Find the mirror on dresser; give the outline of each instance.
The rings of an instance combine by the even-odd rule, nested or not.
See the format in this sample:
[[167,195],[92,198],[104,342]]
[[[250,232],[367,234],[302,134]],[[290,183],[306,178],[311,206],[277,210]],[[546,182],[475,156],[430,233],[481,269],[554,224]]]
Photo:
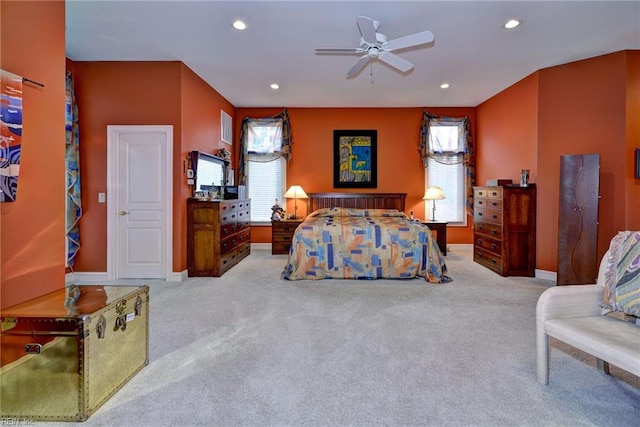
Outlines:
[[194,178],[195,182],[194,189],[194,193],[199,192],[219,191],[219,189],[227,175],[227,171],[228,161],[214,155],[198,151],[191,151],[191,157],[192,167],[194,171]]

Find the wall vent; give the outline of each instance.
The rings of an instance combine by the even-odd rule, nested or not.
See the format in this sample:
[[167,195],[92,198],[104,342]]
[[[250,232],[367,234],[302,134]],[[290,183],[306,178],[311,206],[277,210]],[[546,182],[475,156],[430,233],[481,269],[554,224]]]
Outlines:
[[226,111],[221,110],[221,140],[228,144],[232,144],[232,117],[225,112]]

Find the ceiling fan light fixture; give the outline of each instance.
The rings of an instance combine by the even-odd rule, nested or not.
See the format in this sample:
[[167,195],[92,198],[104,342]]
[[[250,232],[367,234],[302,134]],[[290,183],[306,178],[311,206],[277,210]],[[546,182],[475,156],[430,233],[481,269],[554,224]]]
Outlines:
[[508,29],[512,29],[518,27],[521,23],[521,21],[516,19],[511,19],[504,24],[504,28]]
[[440,86],[441,89],[448,89],[450,86],[450,84],[445,82],[443,83],[441,83]]
[[274,90],[278,90],[280,88],[279,84],[275,83],[271,83],[270,86],[270,88]]
[[233,28],[240,31],[245,30],[247,27],[246,23],[241,20],[235,20],[232,24]]
[[424,31],[393,39],[388,40],[386,35],[378,32],[380,23],[365,16],[358,16],[356,20],[357,26],[360,33],[360,38],[358,47],[354,48],[315,48],[316,54],[360,54],[360,57],[347,72],[347,78],[351,78],[355,77],[372,61],[379,60],[394,69],[402,73],[407,73],[412,70],[414,66],[412,63],[393,53],[393,51],[411,48],[418,46],[430,44],[434,41],[434,35],[429,31]]

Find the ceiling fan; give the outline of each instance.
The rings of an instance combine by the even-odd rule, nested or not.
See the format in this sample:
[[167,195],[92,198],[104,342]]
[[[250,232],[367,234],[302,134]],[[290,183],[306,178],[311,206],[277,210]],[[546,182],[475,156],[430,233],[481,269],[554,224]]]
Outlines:
[[372,60],[377,59],[402,72],[408,72],[415,66],[410,62],[391,52],[398,50],[434,42],[434,35],[429,31],[425,31],[416,33],[388,41],[386,36],[378,31],[380,23],[364,16],[357,16],[357,24],[361,37],[359,46],[355,48],[315,48],[316,54],[363,54],[347,72],[347,77],[356,77]]

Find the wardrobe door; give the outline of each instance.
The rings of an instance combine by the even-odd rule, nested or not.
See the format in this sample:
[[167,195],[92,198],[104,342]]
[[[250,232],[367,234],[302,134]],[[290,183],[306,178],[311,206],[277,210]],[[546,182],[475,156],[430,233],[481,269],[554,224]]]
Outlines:
[[599,154],[561,155],[558,241],[558,264],[557,285],[586,284],[595,283],[598,269],[597,246],[599,183],[599,172],[600,158]]

